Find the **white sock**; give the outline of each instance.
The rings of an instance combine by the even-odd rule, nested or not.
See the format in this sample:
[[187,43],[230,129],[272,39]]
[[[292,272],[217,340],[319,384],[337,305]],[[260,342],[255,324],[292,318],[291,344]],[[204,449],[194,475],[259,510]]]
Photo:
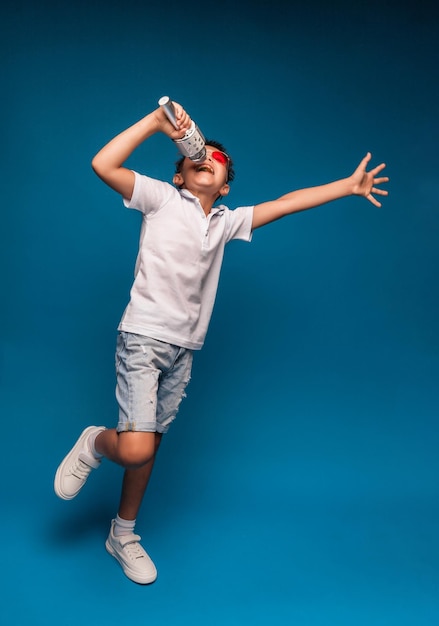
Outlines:
[[115,519],[115,522],[113,531],[115,536],[122,536],[134,533],[135,523],[136,525],[136,519],[132,520],[127,520],[120,518],[118,514]]
[[99,431],[99,432],[93,434],[89,436],[89,444],[92,455],[97,459],[102,459],[103,455],[96,451],[95,444],[96,437],[103,431]]

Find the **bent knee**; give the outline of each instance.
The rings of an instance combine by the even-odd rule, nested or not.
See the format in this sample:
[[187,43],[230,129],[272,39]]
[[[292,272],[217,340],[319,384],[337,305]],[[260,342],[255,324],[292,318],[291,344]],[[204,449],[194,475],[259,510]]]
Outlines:
[[146,464],[155,456],[155,433],[125,432],[127,433],[120,433],[118,439],[118,451],[119,463],[125,467],[135,468]]

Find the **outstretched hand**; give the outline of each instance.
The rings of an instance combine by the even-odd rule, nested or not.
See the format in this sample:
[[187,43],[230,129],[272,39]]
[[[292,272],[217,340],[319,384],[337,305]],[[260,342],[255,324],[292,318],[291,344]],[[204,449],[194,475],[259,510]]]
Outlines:
[[353,189],[353,194],[363,196],[376,206],[381,208],[381,203],[375,198],[373,194],[378,195],[387,196],[389,192],[376,186],[389,181],[389,177],[377,177],[378,174],[387,166],[383,163],[368,171],[366,169],[372,155],[369,151],[352,175]]

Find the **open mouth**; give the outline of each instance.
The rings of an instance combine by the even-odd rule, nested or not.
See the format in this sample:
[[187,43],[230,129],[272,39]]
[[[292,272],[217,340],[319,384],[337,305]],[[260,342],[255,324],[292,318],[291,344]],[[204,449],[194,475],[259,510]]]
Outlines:
[[207,172],[213,174],[214,174],[214,171],[212,167],[207,164],[203,164],[196,168],[197,173],[198,172]]

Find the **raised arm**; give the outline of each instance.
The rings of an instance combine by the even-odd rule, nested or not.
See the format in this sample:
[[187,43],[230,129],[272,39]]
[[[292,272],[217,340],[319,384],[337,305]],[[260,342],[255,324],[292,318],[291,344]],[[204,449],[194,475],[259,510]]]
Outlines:
[[255,205],[254,210],[252,228],[254,229],[276,220],[289,214],[305,210],[351,195],[359,195],[365,197],[375,206],[380,207],[381,203],[377,201],[373,194],[385,196],[388,192],[376,186],[389,181],[388,177],[376,177],[385,168],[385,164],[381,164],[367,172],[366,168],[371,158],[371,154],[367,153],[351,176],[324,185],[293,191],[275,200]]
[[92,160],[92,167],[96,174],[108,185],[127,199],[131,199],[134,185],[134,173],[122,165],[138,146],[156,132],[163,132],[173,139],[182,138],[192,122],[180,104],[174,103],[175,112],[179,130],[176,130],[166,117],[162,109],[158,108],[115,137],[100,150]]

